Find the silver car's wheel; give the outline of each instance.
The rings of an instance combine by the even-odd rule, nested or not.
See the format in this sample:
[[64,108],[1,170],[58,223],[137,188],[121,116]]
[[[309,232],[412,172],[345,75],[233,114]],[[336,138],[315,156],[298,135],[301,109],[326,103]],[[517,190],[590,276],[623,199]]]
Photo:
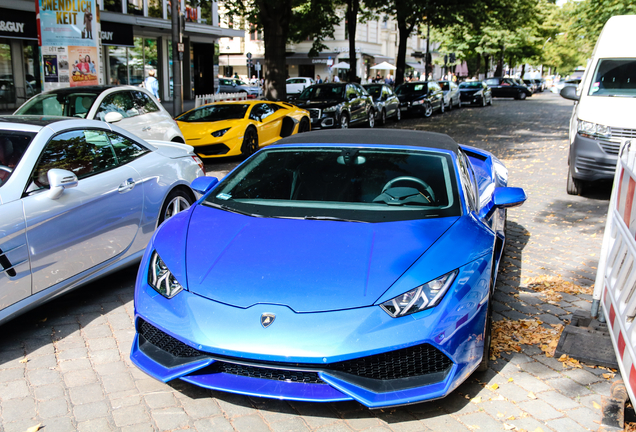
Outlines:
[[158,222],[158,226],[166,220],[180,212],[187,209],[192,205],[193,201],[189,195],[185,192],[181,190],[173,190],[169,195],[166,200],[162,208]]
[[398,107],[396,111],[396,116],[395,118],[397,122],[401,121],[401,110],[399,106]]
[[375,126],[375,113],[374,111],[370,111],[368,114],[367,125],[370,128],[374,128]]
[[426,101],[426,105],[424,109],[424,117],[428,118],[429,116],[430,118],[433,113],[433,108],[431,103],[427,102]]
[[340,128],[343,129],[348,129],[349,125],[349,119],[347,114],[343,114],[341,117],[340,124]]

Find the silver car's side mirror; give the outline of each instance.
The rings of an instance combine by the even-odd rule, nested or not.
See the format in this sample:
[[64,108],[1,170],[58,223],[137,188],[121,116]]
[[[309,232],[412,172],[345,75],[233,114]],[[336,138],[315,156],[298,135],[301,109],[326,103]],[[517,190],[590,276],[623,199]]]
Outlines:
[[108,123],[115,123],[121,121],[123,118],[122,114],[113,111],[108,113],[104,116],[104,121]]
[[78,180],[76,175],[72,172],[67,170],[59,169],[52,169],[47,172],[47,177],[50,185],[49,198],[54,200],[59,198],[63,194],[64,189],[69,188],[76,187],[78,184]]

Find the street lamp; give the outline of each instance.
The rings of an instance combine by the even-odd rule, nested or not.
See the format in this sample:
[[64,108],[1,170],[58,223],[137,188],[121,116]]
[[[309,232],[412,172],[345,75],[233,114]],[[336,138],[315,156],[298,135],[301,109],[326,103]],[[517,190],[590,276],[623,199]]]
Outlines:
[[226,75],[227,77],[231,76],[230,69],[230,52],[231,48],[228,44],[228,46],[226,46],[227,56]]

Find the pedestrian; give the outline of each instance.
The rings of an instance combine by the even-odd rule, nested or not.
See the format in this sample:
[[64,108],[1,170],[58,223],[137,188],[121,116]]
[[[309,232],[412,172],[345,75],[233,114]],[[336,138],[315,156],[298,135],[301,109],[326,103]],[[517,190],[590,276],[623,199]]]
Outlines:
[[234,76],[234,77],[232,78],[239,79],[238,73],[236,72],[235,71]]
[[338,76],[339,75],[334,75],[333,80],[334,83],[336,83],[340,82],[340,80]]
[[316,83],[318,84],[322,84],[323,82],[323,80],[322,80],[320,75],[317,75],[316,79]]
[[158,93],[159,85],[158,81],[155,76],[156,74],[155,70],[150,70],[148,73],[149,76],[143,81],[143,86],[150,91],[153,96],[160,102],[159,91]]

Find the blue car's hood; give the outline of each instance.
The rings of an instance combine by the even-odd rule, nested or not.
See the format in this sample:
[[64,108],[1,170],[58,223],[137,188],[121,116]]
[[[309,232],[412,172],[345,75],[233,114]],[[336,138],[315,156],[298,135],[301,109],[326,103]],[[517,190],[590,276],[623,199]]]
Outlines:
[[259,218],[240,215],[197,205],[190,220],[186,250],[187,285],[190,291],[210,299],[239,307],[249,307],[257,303],[285,305],[297,312],[308,312],[346,309],[371,305],[456,221],[457,217],[384,223],[357,223],[326,221]]

